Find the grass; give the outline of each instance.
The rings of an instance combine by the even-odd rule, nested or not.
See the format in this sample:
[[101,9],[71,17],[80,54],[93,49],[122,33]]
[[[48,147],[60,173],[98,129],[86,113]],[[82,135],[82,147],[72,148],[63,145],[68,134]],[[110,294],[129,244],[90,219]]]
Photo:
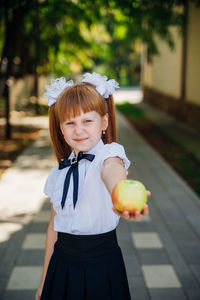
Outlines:
[[126,102],[122,103],[116,104],[117,109],[126,116],[126,117],[132,125],[151,145],[171,166],[192,188],[199,197],[200,195],[200,162],[194,157],[184,149],[176,143],[169,137],[157,126],[148,120],[144,110],[135,104]]
[[116,106],[119,111],[123,113],[126,117],[130,118],[130,120],[133,120],[137,122],[141,122],[145,121],[145,112],[140,108],[128,102],[124,102],[122,103],[117,103]]

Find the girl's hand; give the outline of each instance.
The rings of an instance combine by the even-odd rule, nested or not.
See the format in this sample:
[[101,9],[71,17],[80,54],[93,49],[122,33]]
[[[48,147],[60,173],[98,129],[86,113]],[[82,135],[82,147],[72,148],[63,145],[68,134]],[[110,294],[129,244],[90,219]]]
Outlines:
[[[135,214],[131,214],[127,211],[123,211],[123,212],[118,211],[115,207],[113,207],[113,211],[120,216],[127,220],[131,219],[129,218],[133,218],[137,221],[140,221],[141,219],[141,215],[148,216],[149,212],[149,208],[147,203],[144,207],[143,211],[136,210]],[[147,196],[150,197],[151,195],[151,193],[148,189],[147,191]]]
[[35,300],[40,300],[41,298],[42,291],[43,287],[43,285],[40,285],[36,292],[35,296]]

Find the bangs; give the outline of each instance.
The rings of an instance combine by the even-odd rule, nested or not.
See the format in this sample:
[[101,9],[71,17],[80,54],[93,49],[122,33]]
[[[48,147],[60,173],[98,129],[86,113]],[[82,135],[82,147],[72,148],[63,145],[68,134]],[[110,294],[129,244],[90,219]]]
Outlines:
[[81,82],[70,87],[63,91],[56,102],[55,107],[55,111],[60,124],[68,119],[74,118],[80,115],[82,111],[85,113],[92,111],[96,111],[100,116],[104,116],[108,111],[106,100],[97,92],[94,86],[88,83]]

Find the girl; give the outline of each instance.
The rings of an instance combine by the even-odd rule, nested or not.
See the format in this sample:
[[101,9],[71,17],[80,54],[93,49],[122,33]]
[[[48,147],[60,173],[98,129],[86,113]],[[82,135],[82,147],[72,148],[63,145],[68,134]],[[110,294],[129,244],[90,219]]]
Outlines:
[[[133,218],[140,220],[141,214],[138,210],[135,215],[129,215],[128,211],[121,213],[112,207],[111,193],[114,187],[122,180],[126,179],[127,170],[130,164],[123,147],[116,142],[115,109],[112,94],[119,86],[115,80],[107,80],[107,77],[94,73],[86,73],[82,82],[75,84],[71,81],[66,82],[64,78],[53,80],[51,85],[46,87],[49,107],[49,114],[50,134],[54,151],[59,165],[53,168],[48,177],[43,191],[51,198],[51,219],[47,230],[44,263],[41,283],[36,293],[35,300],[51,300],[131,300],[125,267],[120,247],[117,242],[116,231],[120,216],[126,219]],[[142,213],[148,216],[148,206],[146,205]],[[147,191],[148,197],[151,192]]]

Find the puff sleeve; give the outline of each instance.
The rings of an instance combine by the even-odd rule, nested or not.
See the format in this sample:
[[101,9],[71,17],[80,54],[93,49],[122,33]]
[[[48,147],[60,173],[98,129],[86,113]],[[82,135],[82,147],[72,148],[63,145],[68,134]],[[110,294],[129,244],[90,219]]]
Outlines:
[[47,196],[51,198],[53,194],[54,189],[56,180],[58,173],[59,169],[58,171],[58,166],[55,166],[51,171],[48,176],[45,183],[43,191]]
[[128,174],[128,171],[127,171],[131,163],[127,157],[123,146],[117,143],[114,142],[110,144],[105,145],[107,146],[107,147],[106,151],[104,155],[103,160],[104,160],[110,157],[118,157],[122,159],[124,164],[124,168],[126,169],[126,174]]

